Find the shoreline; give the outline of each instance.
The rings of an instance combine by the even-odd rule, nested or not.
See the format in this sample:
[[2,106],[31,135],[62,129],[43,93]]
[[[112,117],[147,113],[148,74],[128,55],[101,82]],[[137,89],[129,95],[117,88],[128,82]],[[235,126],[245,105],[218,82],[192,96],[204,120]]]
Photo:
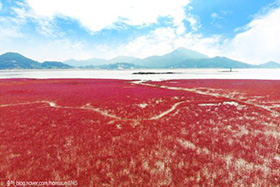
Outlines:
[[[280,69],[234,69],[233,72],[228,72],[223,69],[178,69],[174,70],[166,69],[159,69],[133,70],[81,70],[76,70],[4,70],[0,70],[0,79],[15,78],[22,78],[53,79],[57,78],[61,79],[68,78],[72,79],[75,78],[84,79],[82,78],[101,79],[109,79],[132,80],[152,80],[156,81],[165,80],[180,79],[184,80],[199,79],[223,79],[234,80],[238,79],[243,80],[280,80]],[[141,74],[138,73],[141,72]]]

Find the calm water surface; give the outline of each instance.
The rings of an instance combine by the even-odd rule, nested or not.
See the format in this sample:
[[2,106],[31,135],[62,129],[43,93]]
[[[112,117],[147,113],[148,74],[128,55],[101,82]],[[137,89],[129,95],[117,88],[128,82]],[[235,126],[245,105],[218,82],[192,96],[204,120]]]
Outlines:
[[[7,78],[36,78],[40,79],[55,78],[77,78],[116,79],[123,79],[130,80],[134,79],[147,80],[158,80],[181,79],[252,79],[275,80],[280,80],[280,69],[233,69],[234,72],[230,72],[226,69],[185,69],[167,70],[163,69],[155,70],[150,70],[144,69],[146,70],[0,70],[0,79]],[[164,74],[142,75],[138,75],[132,74],[135,72],[173,72],[177,74]]]

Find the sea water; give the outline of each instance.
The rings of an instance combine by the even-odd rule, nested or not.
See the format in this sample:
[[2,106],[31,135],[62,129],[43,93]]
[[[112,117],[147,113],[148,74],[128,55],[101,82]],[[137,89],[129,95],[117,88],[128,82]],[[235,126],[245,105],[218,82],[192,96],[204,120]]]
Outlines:
[[[231,73],[228,69],[157,69],[129,70],[82,70],[76,69],[78,70],[0,70],[0,79],[7,78],[35,78],[39,79],[60,78],[85,78],[104,79],[108,79],[143,80],[151,80],[158,81],[162,80],[179,79],[249,79],[272,80],[280,80],[280,69],[233,69]],[[132,74],[139,72],[147,72],[160,73],[158,74]],[[171,72],[175,74],[163,74],[167,72]]]

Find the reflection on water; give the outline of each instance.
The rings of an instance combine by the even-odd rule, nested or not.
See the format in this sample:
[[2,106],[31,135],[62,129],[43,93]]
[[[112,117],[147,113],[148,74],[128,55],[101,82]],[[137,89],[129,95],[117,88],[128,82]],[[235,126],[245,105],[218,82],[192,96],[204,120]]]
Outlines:
[[[235,69],[231,72],[225,69],[180,69],[172,70],[168,69],[150,70],[144,69],[146,70],[0,70],[0,78],[40,78],[38,79],[47,78],[92,78],[115,79],[129,79],[154,80],[177,79],[259,79],[276,80],[280,80],[280,69]],[[133,74],[136,72],[156,72],[151,74]],[[173,72],[174,74],[171,73],[167,74],[163,72]]]

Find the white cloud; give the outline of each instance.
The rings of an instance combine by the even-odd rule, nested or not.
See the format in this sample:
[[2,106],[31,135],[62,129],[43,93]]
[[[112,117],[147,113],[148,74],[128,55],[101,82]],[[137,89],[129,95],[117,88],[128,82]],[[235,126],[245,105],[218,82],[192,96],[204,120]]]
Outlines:
[[[241,29],[237,30],[239,33],[232,39],[222,41],[220,36],[212,36],[206,37],[201,34],[196,34],[198,30],[201,26],[198,18],[184,11],[184,7],[190,2],[183,0],[167,0],[163,1],[157,0],[145,0],[141,1],[135,0],[121,0],[117,1],[105,0],[100,2],[88,0],[80,0],[79,2],[74,0],[26,0],[27,4],[19,4],[18,8],[13,9],[17,16],[13,18],[10,17],[6,18],[0,17],[0,40],[2,45],[0,51],[6,51],[8,50],[21,52],[37,60],[65,60],[70,58],[85,59],[94,57],[109,58],[119,55],[129,55],[143,58],[152,55],[161,55],[169,52],[179,47],[189,48],[205,54],[211,57],[218,55],[250,63],[261,63],[272,60],[280,63],[280,21],[280,7],[272,9],[265,14],[257,17],[247,25]],[[155,23],[159,17],[167,17],[172,19],[172,24],[168,27],[161,27],[151,31],[147,34],[133,39],[129,42],[119,46],[111,45],[91,45],[86,41],[81,41],[77,42],[66,39],[52,21],[57,16],[62,16],[68,18],[76,19],[91,32],[99,31],[105,28],[114,28],[115,24],[122,23],[128,24],[134,26],[143,26]],[[21,29],[28,20],[26,19],[30,19],[38,24],[37,29],[40,33],[49,36],[59,36],[56,38],[48,38],[48,40],[34,41],[18,46],[17,39],[23,36]],[[218,19],[225,14],[221,12],[210,15],[214,19]],[[185,19],[191,24],[191,30],[187,29],[183,22]],[[16,38],[12,43],[8,38]]]
[[24,40],[20,45],[17,41],[13,41],[17,44],[13,46],[13,42],[6,42],[10,44],[0,47],[0,51],[4,52],[7,51],[16,51],[21,53],[36,60],[42,61],[49,60],[54,60],[63,61],[69,59],[89,59],[94,57],[107,59],[121,55],[133,56],[143,58],[153,55],[162,55],[172,51],[180,47],[184,47],[198,51],[212,57],[218,54],[219,40],[220,40],[218,36],[210,37],[206,38],[199,34],[186,33],[179,30],[185,30],[184,26],[181,25],[177,27],[158,28],[145,35],[136,38],[125,44],[118,46],[108,44],[106,45],[102,44],[90,45],[85,41],[73,41],[66,39],[51,40],[49,41]]
[[196,31],[202,27],[200,23],[200,21],[198,17],[193,15],[194,14],[188,13],[187,17],[186,15],[186,20],[190,23],[191,29],[194,31]]
[[180,30],[182,26],[174,28],[169,27],[165,28],[159,28],[151,32],[147,35],[139,37],[124,45],[111,52],[115,52],[114,56],[121,55],[132,55],[137,57],[142,58],[153,55],[162,55],[172,51],[180,47],[184,47],[198,51],[212,57],[219,54],[219,49],[218,51],[220,38],[219,36],[208,37],[204,37],[200,34],[186,33],[178,32],[178,28]]
[[99,31],[105,28],[111,28],[115,26],[115,24],[120,22],[131,25],[136,26],[150,25],[151,24],[156,23],[159,17],[168,17],[172,18],[174,27],[178,25],[186,18],[184,7],[189,4],[189,0],[141,0],[103,0],[101,1],[85,0],[76,1],[78,0],[26,0],[31,9],[35,17],[45,19],[47,18],[52,19],[56,16],[63,16],[72,18],[77,20],[88,29],[93,32]]
[[225,43],[225,47],[223,51],[222,50],[223,54],[232,58],[251,63],[256,63],[254,64],[263,63],[272,60],[277,61],[275,62],[280,62],[280,7],[270,10],[266,15],[259,16],[256,18],[246,26],[246,30],[238,34],[230,41]]
[[[24,36],[24,35],[22,32],[21,28],[26,22],[27,21],[23,18],[19,16],[7,16],[3,15],[1,16],[0,17],[0,40],[2,41],[6,40],[5,41],[15,38],[20,38]],[[2,10],[3,6],[0,0],[0,11]]]
[[20,39],[16,41],[15,40],[7,41],[2,41],[0,48],[0,54],[12,51],[20,53],[28,57],[41,62],[46,61],[62,61],[67,60],[71,58],[78,59],[89,59],[93,55],[98,54],[92,49],[88,49],[86,42],[82,41],[73,41],[66,39],[62,39],[47,41],[40,41],[33,39]]
[[64,35],[56,28],[55,24],[52,24],[50,20],[42,19],[36,19],[32,13],[33,12],[29,12],[28,8],[25,3],[20,2],[16,2],[16,6],[10,8],[11,12],[10,10],[11,15],[9,16],[0,16],[0,39],[1,41],[5,40],[5,41],[17,38],[22,38],[29,34],[28,33],[24,33],[24,28],[31,22],[29,21],[36,23],[36,30],[43,35],[54,38],[54,37]]
[[17,6],[13,7],[12,8],[15,18],[21,20],[27,24],[30,22],[31,22],[35,23],[35,27],[37,32],[44,36],[52,38],[59,37],[60,37],[64,34],[63,33],[52,21],[49,17],[37,17],[33,11],[30,11],[30,9],[28,5],[24,3],[20,2],[16,2]]
[[212,18],[218,18],[220,16],[216,13],[214,11],[211,15]]
[[[185,7],[189,4],[189,0],[167,0],[163,1],[159,0],[144,0],[140,1],[136,0],[121,0],[117,1],[107,0],[102,1],[80,0],[79,2],[75,0],[26,0],[26,3],[19,3],[18,6],[13,8],[17,18],[23,22],[27,22],[31,21],[36,23],[36,28],[38,32],[49,37],[50,40],[42,40],[38,41],[30,39],[24,46],[15,41],[9,43],[11,47],[0,48],[1,51],[11,50],[20,52],[40,61],[49,60],[65,60],[70,58],[81,59],[85,59],[94,57],[109,58],[119,55],[131,55],[142,58],[152,55],[161,55],[180,47],[190,48],[212,56],[217,53],[216,48],[212,46],[218,45],[218,36],[206,38],[198,34],[192,34],[191,31],[197,31],[201,26],[198,18],[189,13],[185,14]],[[109,45],[91,45],[86,42],[75,42],[65,38],[55,26],[55,22],[52,22],[56,16],[68,17],[77,20],[90,31],[99,31],[105,28],[114,28],[115,24],[122,23],[128,24],[134,26],[143,26],[157,23],[159,17],[170,17],[172,21],[169,27],[158,28],[145,35],[133,39],[129,42],[118,46],[107,44]],[[20,27],[16,27],[13,32],[6,32],[20,37]],[[187,20],[192,28],[188,31],[183,22]],[[60,36],[57,38],[53,38],[49,36]]]
[[0,40],[8,40],[12,38],[19,38],[23,36],[23,33],[21,31],[21,26],[23,21],[20,19],[8,17],[0,17]]
[[63,61],[69,59],[69,58],[84,59],[90,58],[90,53],[86,47],[85,48],[86,44],[82,41],[73,41],[66,39],[62,39],[58,40],[53,40],[48,42],[42,43],[36,46],[36,50],[38,53],[36,59],[43,61],[46,60]]

